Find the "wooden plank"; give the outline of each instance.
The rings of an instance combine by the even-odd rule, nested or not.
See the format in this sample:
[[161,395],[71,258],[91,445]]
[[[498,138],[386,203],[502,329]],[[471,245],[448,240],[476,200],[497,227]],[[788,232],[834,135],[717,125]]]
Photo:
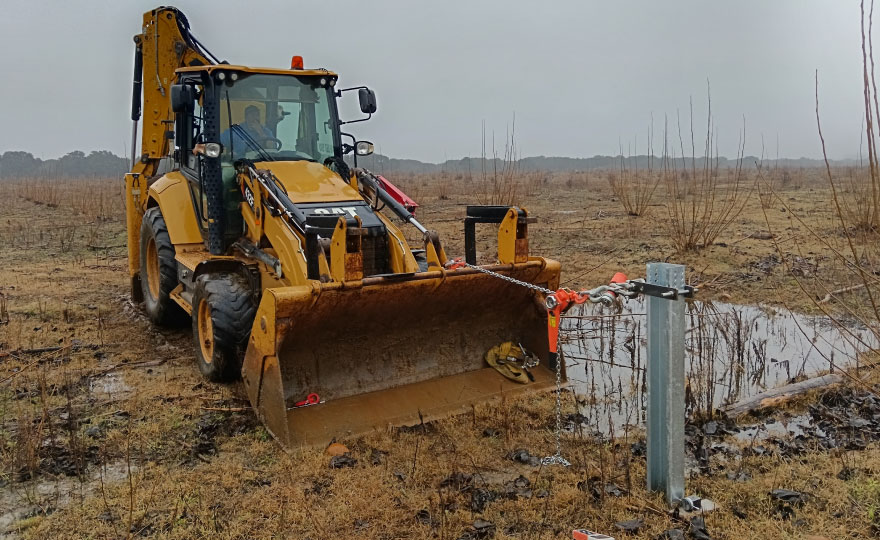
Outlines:
[[841,383],[844,378],[838,374],[830,374],[775,388],[744,399],[722,408],[723,412],[733,418],[752,411],[781,405],[795,397],[802,395],[814,389],[825,388]]

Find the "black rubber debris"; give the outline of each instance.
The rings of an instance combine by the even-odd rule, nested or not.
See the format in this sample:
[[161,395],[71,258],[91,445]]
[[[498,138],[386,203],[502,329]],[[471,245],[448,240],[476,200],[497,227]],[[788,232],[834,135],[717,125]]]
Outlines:
[[539,466],[541,460],[540,458],[531,454],[528,450],[521,448],[515,450],[508,455],[509,459],[510,459],[516,462],[533,466]]
[[688,531],[689,537],[693,540],[712,540],[706,527],[704,519],[699,516],[691,518]]
[[635,534],[641,529],[644,524],[641,519],[633,519],[615,523],[615,526],[617,529],[626,533]]
[[354,467],[357,463],[357,459],[353,458],[347,453],[335,456],[330,459],[329,467],[332,469],[338,469],[346,467]]

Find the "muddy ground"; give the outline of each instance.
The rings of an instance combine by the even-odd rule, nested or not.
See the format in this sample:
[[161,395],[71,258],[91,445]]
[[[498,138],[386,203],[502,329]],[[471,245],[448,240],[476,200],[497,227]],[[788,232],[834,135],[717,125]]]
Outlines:
[[[585,527],[621,538],[653,538],[675,528],[688,538],[867,538],[880,534],[880,406],[876,374],[868,367],[849,374],[844,386],[811,394],[786,407],[735,423],[723,417],[692,419],[688,429],[689,492],[712,499],[720,508],[697,519],[668,512],[662,497],[645,491],[644,433],[637,427],[595,434],[584,397],[564,392],[562,452],[573,464],[569,468],[541,466],[535,459],[553,453],[553,396],[547,395],[478,406],[469,414],[434,423],[344,441],[349,456],[333,458],[319,449],[284,453],[254,419],[239,385],[221,386],[203,381],[193,361],[190,329],[156,330],[128,298],[120,185],[118,181],[0,184],[0,537],[19,538],[420,538],[568,538],[572,528]],[[540,221],[529,229],[532,253],[561,259],[568,287],[594,287],[619,270],[639,277],[648,261],[682,262],[688,265],[689,281],[701,287],[700,297],[744,304],[762,303],[816,313],[840,307],[816,302],[830,291],[853,285],[852,276],[833,255],[833,247],[844,241],[829,203],[830,191],[818,171],[793,171],[766,205],[756,191],[714,245],[698,252],[676,253],[669,239],[661,185],[646,217],[627,216],[602,173],[530,176],[517,197]],[[481,196],[475,182],[454,175],[400,178],[401,185],[422,204],[418,218],[441,232],[449,255],[461,255],[464,205]],[[491,256],[492,234],[483,233],[479,243],[484,257]]]

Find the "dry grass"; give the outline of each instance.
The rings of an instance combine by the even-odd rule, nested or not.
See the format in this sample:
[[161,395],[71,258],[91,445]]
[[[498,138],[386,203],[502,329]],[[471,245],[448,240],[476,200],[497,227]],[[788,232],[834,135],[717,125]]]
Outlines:
[[3,187],[4,192],[53,209],[62,205],[90,218],[103,221],[124,218],[124,201],[116,179],[88,179],[66,180],[32,179],[5,180]]
[[[329,469],[329,457],[311,450],[283,454],[248,412],[216,413],[202,407],[246,407],[240,387],[204,383],[193,363],[189,330],[156,330],[128,303],[123,223],[118,216],[105,220],[74,205],[95,188],[69,181],[56,189],[87,192],[58,199],[54,209],[1,183],[0,259],[18,263],[0,266],[0,355],[0,409],[0,506],[20,510],[10,527],[26,538],[325,538],[355,535],[359,538],[458,538],[477,516],[496,523],[496,538],[561,538],[573,527],[590,527],[614,534],[614,522],[639,517],[647,523],[638,538],[651,538],[677,523],[661,512],[662,498],[644,491],[644,461],[628,449],[639,431],[598,438],[579,430],[563,436],[563,453],[575,464],[569,469],[531,467],[510,461],[508,454],[519,447],[539,456],[552,453],[552,395],[475,407],[472,413],[433,424],[427,433],[387,432],[345,442],[358,462],[354,468]],[[867,536],[878,502],[876,483],[867,472],[842,481],[836,476],[844,464],[869,472],[880,469],[880,451],[875,447],[841,454],[815,451],[796,457],[748,457],[741,463],[754,477],[746,483],[733,482],[723,474],[691,478],[687,488],[720,502],[722,509],[706,518],[714,538],[800,538],[805,534]],[[532,253],[561,257],[568,286],[596,286],[618,269],[640,276],[647,260],[664,260],[675,245],[662,231],[663,211],[625,220],[602,172],[536,176],[539,187],[520,200],[541,220],[530,231]],[[837,271],[823,247],[791,214],[796,209],[813,216],[811,223],[824,236],[838,229],[827,209],[829,190],[818,171],[795,172],[800,189],[784,188],[776,193],[786,206],[775,204],[766,210],[768,225],[758,204],[748,205],[712,247],[680,255],[692,280],[702,283],[702,297],[772,302],[801,296],[789,269],[755,266],[776,252],[771,241],[752,236],[772,226],[783,251],[795,245],[785,237],[796,237],[818,263],[814,271],[831,287]],[[461,220],[472,186],[465,175],[440,177],[391,178],[420,202],[419,219],[442,232],[450,256],[462,252]],[[529,482],[533,497],[503,498],[488,504],[482,514],[471,511],[471,491],[440,485],[453,472],[467,473],[496,492],[522,474]],[[798,513],[809,521],[800,525],[774,518],[767,491],[778,486],[821,494]],[[612,482],[630,494],[593,498],[591,486]],[[490,258],[495,241],[492,231],[479,238],[477,249]],[[572,395],[564,394],[564,414],[577,411]],[[36,354],[19,352],[43,346],[62,349]],[[85,474],[68,478],[63,471],[79,467]],[[749,516],[743,521],[731,511],[736,505]],[[373,448],[387,452],[373,465]],[[498,436],[483,437],[485,428],[498,429]],[[64,238],[59,226],[75,231]]]

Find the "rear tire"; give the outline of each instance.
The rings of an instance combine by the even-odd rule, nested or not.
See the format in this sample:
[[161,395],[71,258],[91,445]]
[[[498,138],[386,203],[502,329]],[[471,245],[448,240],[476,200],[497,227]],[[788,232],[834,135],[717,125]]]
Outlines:
[[193,298],[192,313],[192,323],[196,352],[200,371],[208,379],[214,382],[232,382],[240,377],[243,359],[257,307],[256,303],[247,279],[243,276],[231,273],[204,274],[197,279]]
[[182,326],[186,320],[186,313],[169,295],[178,286],[177,267],[174,247],[170,240],[166,225],[159,207],[154,207],[147,210],[143,217],[140,233],[140,281],[146,313],[155,324],[163,326]]

